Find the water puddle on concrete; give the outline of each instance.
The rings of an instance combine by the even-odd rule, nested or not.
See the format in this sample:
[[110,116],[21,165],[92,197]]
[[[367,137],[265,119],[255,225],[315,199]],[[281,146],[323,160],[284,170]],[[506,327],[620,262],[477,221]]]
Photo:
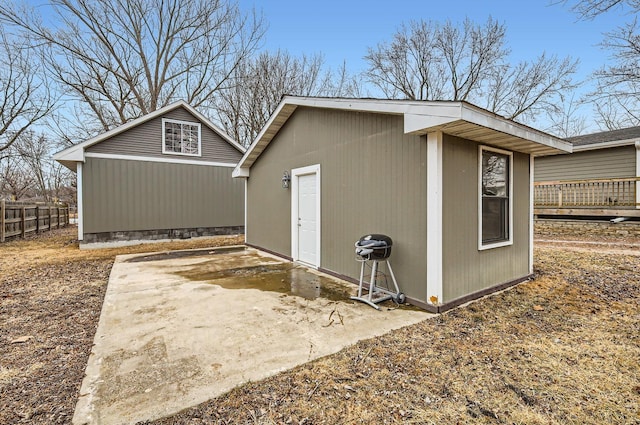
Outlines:
[[227,258],[223,259],[215,259],[200,263],[190,269],[177,271],[175,273],[192,281],[198,281],[218,285],[226,289],[254,289],[297,296],[312,300],[318,298],[323,298],[335,301],[348,300],[350,295],[348,288],[329,278],[312,273],[303,267],[290,263],[261,264],[257,265],[246,265],[242,267],[233,267],[233,260],[229,258],[228,268],[220,269],[220,262],[227,262]]

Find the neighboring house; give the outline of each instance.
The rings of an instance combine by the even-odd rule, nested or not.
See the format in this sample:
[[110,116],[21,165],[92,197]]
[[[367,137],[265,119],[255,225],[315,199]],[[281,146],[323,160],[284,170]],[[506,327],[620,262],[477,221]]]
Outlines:
[[556,155],[539,157],[535,160],[536,204],[536,214],[547,216],[577,216],[608,217],[623,216],[640,217],[639,202],[640,196],[640,126],[625,129],[608,131],[568,138],[573,145],[573,153],[569,155]]
[[[527,279],[533,274],[532,174],[533,156],[571,151],[569,143],[464,102],[440,102],[315,98],[286,96],[234,170],[234,177],[245,178],[247,203],[246,234],[247,244],[352,281],[359,277],[359,264],[355,261],[354,244],[361,236],[371,233],[386,234],[393,239],[391,262],[401,290],[410,302],[431,311],[443,311],[469,300]],[[291,178],[290,188],[283,188],[283,181]]]
[[130,240],[178,238],[207,235],[242,233],[244,218],[244,188],[241,182],[231,178],[232,170],[246,150],[185,102],[179,101],[58,153],[53,158],[77,173],[78,221],[78,238],[84,243]]

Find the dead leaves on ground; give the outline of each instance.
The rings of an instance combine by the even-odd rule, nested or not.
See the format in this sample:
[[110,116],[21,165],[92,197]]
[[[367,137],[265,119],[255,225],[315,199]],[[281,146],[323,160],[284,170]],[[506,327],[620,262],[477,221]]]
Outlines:
[[419,324],[394,331],[379,338],[360,342],[334,355],[315,361],[261,382],[247,384],[223,396],[155,423],[162,424],[219,423],[298,424],[370,423],[478,423],[575,424],[634,423],[639,420],[640,338],[637,331],[640,327],[640,257],[564,251],[554,247],[536,250],[536,280],[524,284]]
[[[67,424],[71,421],[98,322],[109,274],[115,255],[158,250],[211,246],[213,239],[202,239],[164,244],[152,244],[104,250],[80,251],[74,238],[75,227],[44,233],[25,240],[16,240],[0,245],[0,424]],[[220,239],[220,243],[237,243],[237,239]]]

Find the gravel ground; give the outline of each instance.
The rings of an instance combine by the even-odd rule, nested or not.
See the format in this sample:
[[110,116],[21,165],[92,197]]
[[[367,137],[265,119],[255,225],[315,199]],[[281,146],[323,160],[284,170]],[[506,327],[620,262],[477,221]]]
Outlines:
[[[423,423],[554,424],[640,424],[640,309],[640,256],[619,254],[636,248],[635,241],[623,241],[622,252],[613,245],[594,250],[569,250],[556,243],[536,247],[536,279],[414,326],[407,327],[375,339],[362,341],[336,354],[314,361],[266,380],[244,385],[225,395],[153,423],[162,424],[248,424]],[[0,423],[70,423],[97,322],[110,268],[115,254],[212,245],[201,241],[97,251],[78,251],[72,228],[28,240],[13,242],[0,247]],[[239,238],[222,240],[218,243],[237,243]]]

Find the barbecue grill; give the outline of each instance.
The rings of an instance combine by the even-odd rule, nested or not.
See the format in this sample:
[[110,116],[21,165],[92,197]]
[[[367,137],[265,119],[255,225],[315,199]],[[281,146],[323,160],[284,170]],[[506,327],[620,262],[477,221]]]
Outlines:
[[371,234],[362,237],[355,243],[356,251],[356,255],[365,260],[381,260],[386,259],[391,255],[392,239],[386,235],[376,234]]
[[[400,305],[405,302],[405,296],[400,291],[388,258],[390,257],[393,243],[391,237],[380,234],[370,234],[362,237],[355,243],[356,260],[361,262],[361,268],[358,292],[357,296],[351,297],[351,299],[363,302],[379,310],[377,304],[387,300],[393,300]],[[384,261],[394,286],[395,292],[388,287],[384,288],[377,285],[378,275],[384,276],[385,283],[387,280],[387,276],[379,271],[379,263]],[[364,289],[365,267],[371,267],[371,274],[366,296],[363,296]]]

